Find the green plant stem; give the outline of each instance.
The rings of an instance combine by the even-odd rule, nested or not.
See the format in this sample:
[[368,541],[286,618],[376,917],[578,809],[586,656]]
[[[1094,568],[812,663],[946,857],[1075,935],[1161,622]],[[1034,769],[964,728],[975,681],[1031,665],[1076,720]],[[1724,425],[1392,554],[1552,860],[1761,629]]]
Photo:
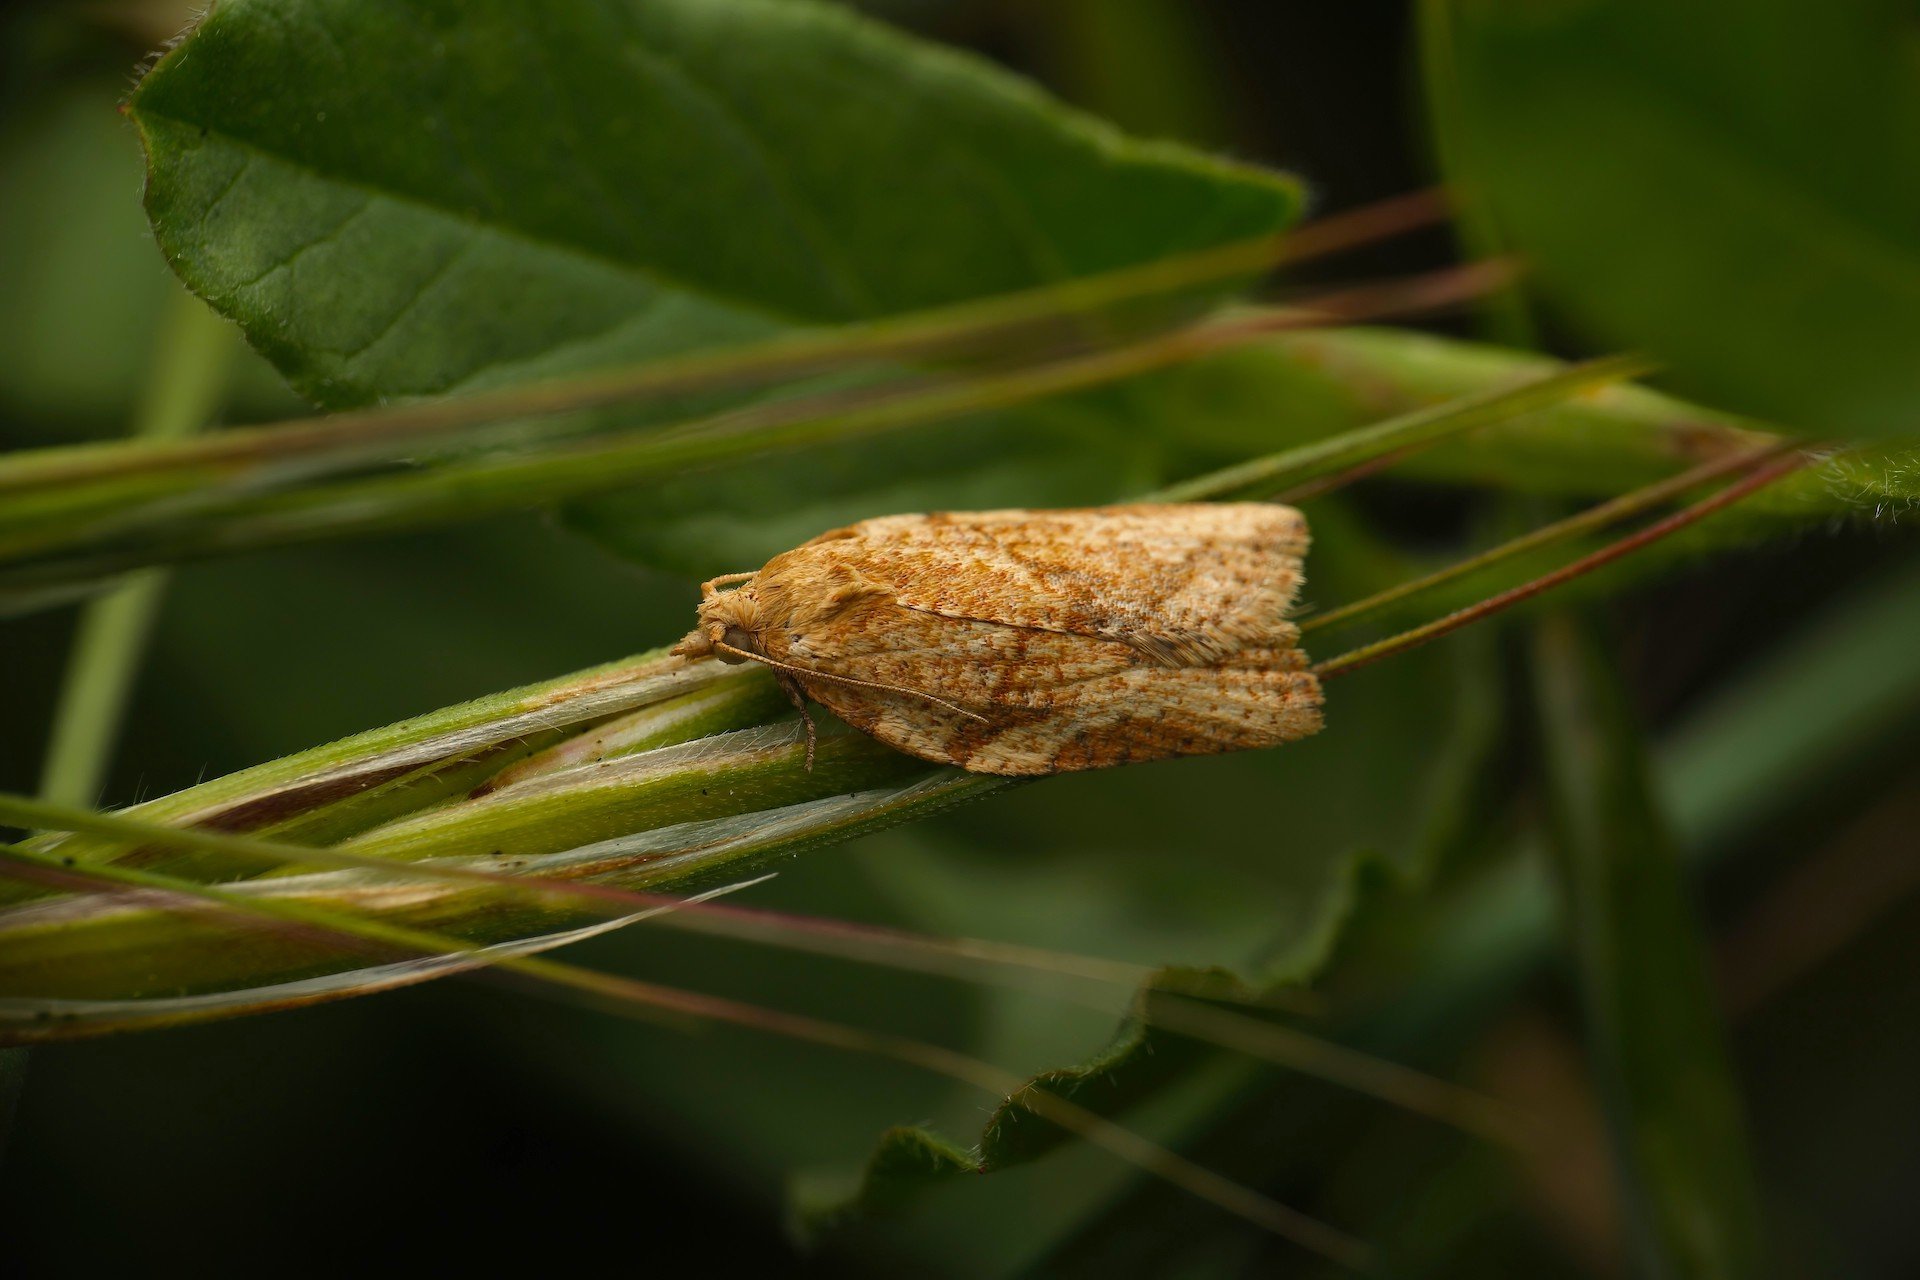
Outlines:
[[1603,528],[1643,512],[1720,477],[1760,463],[1792,447],[1786,442],[1776,442],[1713,460],[1508,541],[1489,550],[1358,601],[1303,620],[1300,625],[1302,635],[1346,625],[1428,591],[1520,556]]
[[1624,354],[1592,360],[1516,386],[1480,393],[1392,418],[1375,425],[1243,462],[1160,490],[1151,499],[1165,502],[1202,501],[1296,485],[1368,461],[1386,451],[1405,452],[1559,403],[1582,392],[1649,373],[1658,366],[1643,356]]
[[[152,569],[132,574],[124,583],[83,607],[58,701],[40,785],[41,794],[51,800],[91,806],[99,795],[125,708],[166,583],[165,570]],[[196,298],[182,290],[172,295],[160,323],[151,373],[133,424],[132,439],[162,443],[193,434],[211,417],[224,393],[225,375],[234,344],[227,325]]]

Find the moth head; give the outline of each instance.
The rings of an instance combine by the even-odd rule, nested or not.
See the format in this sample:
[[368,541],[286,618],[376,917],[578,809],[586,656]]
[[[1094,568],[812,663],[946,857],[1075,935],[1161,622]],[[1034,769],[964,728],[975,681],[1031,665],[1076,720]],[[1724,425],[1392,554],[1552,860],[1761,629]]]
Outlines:
[[751,586],[726,592],[710,591],[698,607],[698,628],[671,651],[675,654],[692,657],[715,656],[724,663],[736,664],[749,660],[736,650],[755,655],[762,652],[759,637],[762,630],[759,605]]

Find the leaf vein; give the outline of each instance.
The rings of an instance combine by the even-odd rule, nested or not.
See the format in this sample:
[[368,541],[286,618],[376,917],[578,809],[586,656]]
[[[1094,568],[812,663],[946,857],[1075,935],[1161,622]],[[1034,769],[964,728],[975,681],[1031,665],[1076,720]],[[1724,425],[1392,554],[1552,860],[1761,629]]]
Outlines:
[[251,277],[227,286],[230,292],[237,292],[257,286],[278,273],[291,270],[298,261],[310,252],[333,242],[353,223],[367,212],[374,202],[373,195],[365,195],[356,206],[332,226],[299,246],[282,258]]

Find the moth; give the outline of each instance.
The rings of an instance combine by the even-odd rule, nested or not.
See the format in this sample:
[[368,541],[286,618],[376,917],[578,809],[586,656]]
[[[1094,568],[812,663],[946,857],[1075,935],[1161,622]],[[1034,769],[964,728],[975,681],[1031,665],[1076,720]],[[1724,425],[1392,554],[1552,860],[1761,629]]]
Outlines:
[[853,727],[921,759],[991,774],[1036,775],[1276,745],[1315,733],[1322,725],[1322,694],[1287,616],[1301,586],[1309,530],[1299,511],[1276,504],[1135,504],[1082,509],[910,514],[865,520],[821,535],[772,559],[757,572],[722,575],[703,584],[697,627],[672,653],[768,665],[805,722],[809,769],[816,739],[808,701],[820,703]]

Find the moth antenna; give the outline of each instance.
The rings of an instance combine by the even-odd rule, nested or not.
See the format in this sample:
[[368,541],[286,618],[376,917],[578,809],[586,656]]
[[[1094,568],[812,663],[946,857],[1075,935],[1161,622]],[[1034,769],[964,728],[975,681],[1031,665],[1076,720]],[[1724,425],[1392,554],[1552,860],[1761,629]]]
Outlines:
[[720,575],[701,584],[701,591],[703,600],[716,594],[719,587],[747,581],[756,576],[754,572],[744,572]]
[[768,657],[716,641],[713,648],[780,670],[847,685],[887,691],[923,699],[957,714],[984,724],[990,723],[987,718],[926,692],[910,688],[831,674],[775,660]]

